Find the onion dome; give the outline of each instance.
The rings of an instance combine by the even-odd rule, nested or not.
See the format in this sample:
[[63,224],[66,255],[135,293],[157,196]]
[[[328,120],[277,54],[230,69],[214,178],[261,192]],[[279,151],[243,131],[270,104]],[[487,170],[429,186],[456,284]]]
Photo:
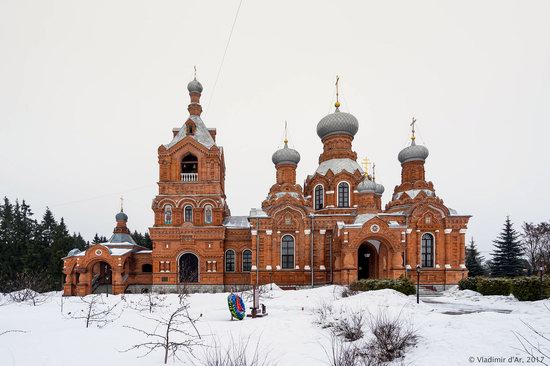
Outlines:
[[116,214],[115,218],[117,222],[127,222],[128,220],[128,216],[121,210],[120,212]]
[[272,156],[272,162],[276,165],[285,163],[288,164],[292,164],[297,165],[300,160],[300,155],[298,151],[294,149],[288,147],[287,141],[286,140],[283,149],[278,149]]
[[366,192],[375,192],[377,187],[377,185],[374,181],[370,180],[367,176],[365,179],[359,183],[357,187],[357,191],[361,193]]
[[357,133],[359,126],[358,120],[351,114],[344,112],[340,112],[339,107],[339,103],[337,103],[335,112],[324,117],[320,120],[317,126],[317,132],[318,136],[322,139],[330,135],[337,134],[345,134],[349,135],[353,137]]
[[385,189],[385,187],[381,184],[376,183],[376,187],[375,192],[377,195],[382,195],[384,193]]
[[203,89],[203,87],[201,83],[195,78],[190,82],[189,81],[187,88],[189,92],[202,93]]
[[401,164],[411,161],[425,161],[429,154],[428,150],[425,146],[421,145],[416,145],[414,138],[409,146],[400,151],[398,155],[398,159]]

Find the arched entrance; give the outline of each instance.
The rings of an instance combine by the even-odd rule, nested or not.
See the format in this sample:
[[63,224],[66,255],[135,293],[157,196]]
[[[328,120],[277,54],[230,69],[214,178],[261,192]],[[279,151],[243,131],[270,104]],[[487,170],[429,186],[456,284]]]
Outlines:
[[108,263],[103,261],[99,261],[92,264],[91,269],[91,287],[92,293],[112,293],[112,268]]
[[195,283],[199,282],[199,262],[197,256],[191,253],[185,253],[180,256],[179,263],[179,283]]
[[359,246],[358,251],[358,279],[378,278],[378,254],[377,250],[371,243],[365,242]]

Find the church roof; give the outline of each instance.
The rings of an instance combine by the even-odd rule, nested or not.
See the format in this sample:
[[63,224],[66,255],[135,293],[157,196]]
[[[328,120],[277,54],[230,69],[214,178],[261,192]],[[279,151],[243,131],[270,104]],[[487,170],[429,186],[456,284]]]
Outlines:
[[[194,122],[196,129],[194,133],[191,137],[201,144],[209,149],[216,144],[215,143],[209,131],[205,124],[202,120],[199,115],[192,115],[187,118]],[[165,148],[169,149],[187,136],[187,132],[183,125],[177,134],[169,144],[164,145]]]
[[249,228],[250,224],[247,216],[228,216],[224,219],[223,224],[224,226],[230,228]]
[[114,233],[111,237],[106,244],[108,245],[111,244],[128,244],[137,245],[131,235],[126,233]]
[[332,159],[324,161],[320,164],[315,173],[322,175],[326,175],[329,169],[335,174],[345,171],[349,172],[350,174],[354,174],[356,170],[360,170],[359,171],[362,175],[364,172],[360,165],[355,161],[351,159],[345,158],[339,159]]

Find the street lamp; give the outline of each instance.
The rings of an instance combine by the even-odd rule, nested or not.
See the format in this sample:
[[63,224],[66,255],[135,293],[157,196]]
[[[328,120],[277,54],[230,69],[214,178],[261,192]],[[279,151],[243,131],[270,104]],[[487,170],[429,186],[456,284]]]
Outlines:
[[419,283],[420,279],[421,267],[418,263],[416,267],[417,277],[417,287],[416,291],[417,295],[417,304],[419,304]]

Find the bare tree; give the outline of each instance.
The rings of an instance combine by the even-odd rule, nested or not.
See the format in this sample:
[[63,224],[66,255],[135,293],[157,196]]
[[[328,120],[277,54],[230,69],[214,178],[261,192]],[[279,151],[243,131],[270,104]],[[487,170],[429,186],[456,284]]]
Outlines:
[[183,305],[179,307],[167,317],[156,318],[144,317],[154,321],[156,325],[151,332],[129,326],[125,326],[147,336],[147,341],[134,345],[125,351],[145,349],[145,353],[139,357],[145,357],[155,350],[160,349],[164,349],[164,364],[166,364],[170,355],[174,358],[180,360],[178,353],[185,349],[192,355],[194,347],[201,344],[201,336],[195,324],[203,314],[201,314],[194,319],[189,313],[189,303],[184,298]]
[[85,304],[84,308],[77,312],[70,312],[66,315],[72,319],[80,319],[85,320],[86,328],[87,328],[92,324],[97,324],[97,326],[101,328],[119,318],[121,314],[115,314],[114,309],[118,306],[119,302],[111,306],[105,303],[101,294],[91,296],[83,297],[80,300]]
[[12,302],[23,303],[29,303],[35,306],[40,305],[46,302],[48,298],[47,296],[41,293],[47,290],[47,277],[44,271],[39,272],[27,272],[17,273],[14,280],[11,281],[7,286],[13,290],[9,294],[10,299]]
[[550,265],[550,223],[543,222],[538,224],[529,223],[525,222],[522,227],[523,231],[522,238],[523,248],[533,271],[536,271],[538,267],[542,265],[548,269]]
[[128,307],[135,310],[140,311],[149,311],[149,313],[153,313],[157,308],[163,308],[168,306],[164,303],[167,297],[165,296],[150,292],[148,292],[139,296],[139,297],[135,296],[131,298],[128,302]]

